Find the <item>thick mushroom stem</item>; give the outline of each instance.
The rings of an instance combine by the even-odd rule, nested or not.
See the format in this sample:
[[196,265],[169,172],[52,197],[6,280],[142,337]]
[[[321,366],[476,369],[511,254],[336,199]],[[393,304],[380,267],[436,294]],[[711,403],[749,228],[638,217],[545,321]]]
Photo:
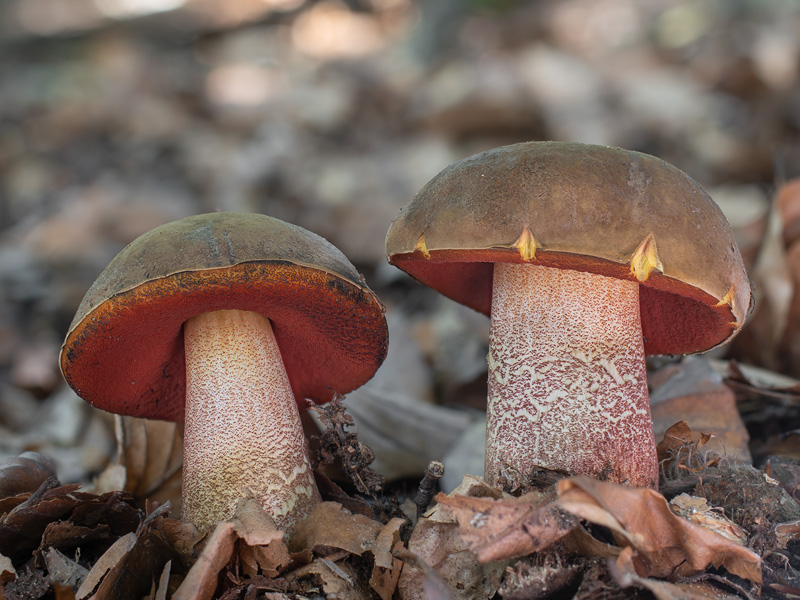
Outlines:
[[224,310],[202,314],[188,320],[184,325],[186,360],[186,395],[183,482],[183,517],[203,529],[210,529],[233,515],[237,501],[251,493],[281,528],[290,530],[313,510],[319,498],[308,456],[298,409],[269,320],[257,313],[237,310]]
[[656,486],[658,469],[649,404],[640,317],[638,283],[582,272],[525,264],[495,263],[491,318],[485,477],[491,485],[523,483],[537,467],[561,470],[639,487]]

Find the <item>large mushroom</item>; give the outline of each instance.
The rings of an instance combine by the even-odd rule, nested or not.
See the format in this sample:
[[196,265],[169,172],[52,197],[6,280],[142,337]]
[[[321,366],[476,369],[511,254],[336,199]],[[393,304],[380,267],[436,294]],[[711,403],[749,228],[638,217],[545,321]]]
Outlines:
[[259,214],[211,213],[169,223],[144,234],[121,251],[87,292],[68,331],[61,353],[61,369],[69,385],[90,404],[116,414],[184,422],[183,516],[205,530],[230,517],[238,499],[251,492],[281,528],[290,529],[310,512],[320,499],[309,462],[298,410],[310,400],[321,404],[368,381],[385,358],[388,337],[383,306],[344,255],[326,240],[302,228]]
[[621,149],[562,142],[532,142],[498,148],[458,161],[433,178],[391,224],[386,241],[388,261],[446,296],[490,316],[490,336],[485,477],[491,484],[524,482],[538,467],[563,470],[636,486],[656,486],[658,473],[644,361],[645,354],[684,354],[704,351],[727,341],[742,327],[750,302],[750,285],[730,228],[721,211],[699,185],[681,171],[656,157]]

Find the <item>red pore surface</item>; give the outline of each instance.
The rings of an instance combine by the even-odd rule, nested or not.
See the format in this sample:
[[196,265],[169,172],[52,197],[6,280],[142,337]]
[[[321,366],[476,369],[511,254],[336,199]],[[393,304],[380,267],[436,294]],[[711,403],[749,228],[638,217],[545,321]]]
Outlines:
[[174,421],[184,419],[185,373],[183,323],[192,317],[206,312],[228,309],[253,311],[270,319],[295,398],[304,406],[303,398],[325,403],[336,393],[347,393],[369,380],[386,355],[387,334],[382,306],[370,291],[325,271],[281,261],[239,263],[225,268],[181,272],[147,282],[111,297],[91,310],[68,334],[61,357],[62,372],[77,394],[96,407],[119,414]]
[[[653,271],[645,281],[640,283],[639,303],[645,351],[646,355],[685,354],[705,351],[726,341],[739,327],[730,305],[717,299],[695,286]],[[496,263],[525,263],[516,249],[489,248],[464,250],[431,250],[426,257],[419,251],[390,256],[390,262],[410,274],[416,279],[452,299],[489,316],[492,306],[492,279]],[[631,273],[628,265],[583,255],[540,250],[536,252],[535,264],[563,269],[571,269],[639,283]]]
[[640,326],[638,283],[575,271],[538,266],[503,263],[495,265],[489,353],[489,387],[485,474],[488,483],[498,485],[505,479],[525,479],[538,467],[561,470],[640,487],[657,485],[657,460],[649,406],[642,334]]

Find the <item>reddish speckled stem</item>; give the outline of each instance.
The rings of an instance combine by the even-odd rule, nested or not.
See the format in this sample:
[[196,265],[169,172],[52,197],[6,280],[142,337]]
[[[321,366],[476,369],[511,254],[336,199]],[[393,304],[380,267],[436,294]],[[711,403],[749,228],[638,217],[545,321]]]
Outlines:
[[537,466],[593,476],[601,479],[643,487],[657,485],[657,462],[648,395],[639,309],[638,283],[580,272],[525,264],[496,263],[494,270],[489,362],[489,387],[485,477],[490,484],[523,481]]
[[184,326],[186,357],[186,404],[183,479],[183,517],[203,529],[210,529],[232,516],[238,500],[251,492],[281,528],[289,530],[312,511],[319,498],[309,461],[297,405],[268,319],[254,312],[227,310],[202,314],[187,321]]

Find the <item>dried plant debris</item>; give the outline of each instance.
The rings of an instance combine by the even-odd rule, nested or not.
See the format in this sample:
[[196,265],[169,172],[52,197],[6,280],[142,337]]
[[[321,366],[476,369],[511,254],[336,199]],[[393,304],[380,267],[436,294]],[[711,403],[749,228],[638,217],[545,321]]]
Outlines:
[[391,600],[403,565],[391,552],[403,547],[399,532],[405,521],[396,518],[384,525],[365,516],[351,513],[336,503],[324,502],[298,527],[287,544],[283,535],[254,499],[248,498],[239,503],[232,521],[220,524],[211,535],[201,554],[173,596],[177,600],[209,600],[213,598],[255,598],[260,592],[281,594],[287,598],[299,598],[316,592],[341,598],[372,599],[376,594],[383,600]]
[[568,596],[570,590],[574,592],[581,580],[582,574],[586,569],[586,561],[582,559],[574,560],[570,556],[564,557],[562,547],[556,544],[548,551],[534,554],[528,559],[521,560],[512,567],[507,567],[502,586],[498,591],[504,600],[538,600],[552,597],[556,594]]
[[370,468],[375,456],[371,449],[359,441],[357,435],[347,429],[355,426],[352,417],[348,414],[340,398],[336,398],[326,405],[311,407],[318,415],[325,428],[318,437],[320,445],[313,467],[317,468],[321,465],[329,465],[338,459],[347,477],[361,494],[374,496],[381,491],[385,483],[383,477]]
[[[348,430],[354,426],[353,418],[347,413],[341,398],[337,397],[325,405],[309,407],[318,414],[324,429],[318,437],[319,447],[312,461],[318,479],[323,498],[335,500],[346,505],[359,502],[359,498],[350,498],[337,486],[331,483],[321,471],[322,467],[336,463],[340,466],[345,475],[359,493],[369,497],[373,503],[374,516],[383,522],[393,518],[404,516],[396,499],[382,494],[385,482],[384,478],[370,467],[376,457],[370,447],[360,442],[356,433]],[[334,493],[334,497],[325,497],[325,487]]]

